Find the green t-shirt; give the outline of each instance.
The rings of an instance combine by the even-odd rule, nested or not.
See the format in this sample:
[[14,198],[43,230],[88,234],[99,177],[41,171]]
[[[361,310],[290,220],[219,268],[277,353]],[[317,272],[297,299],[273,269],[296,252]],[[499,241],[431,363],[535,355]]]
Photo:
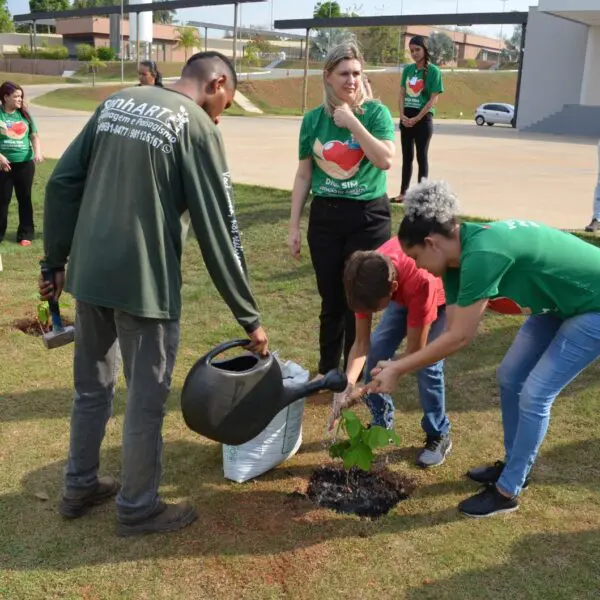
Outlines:
[[[442,76],[440,69],[436,65],[430,64],[427,68],[427,77],[425,82],[424,77],[424,69],[418,69],[414,63],[403,69],[401,81],[401,87],[405,89],[404,107],[416,109],[420,111],[430,100],[432,94],[444,92]],[[435,115],[435,108],[432,108],[430,112]]]
[[600,312],[600,249],[572,235],[532,221],[508,220],[483,224],[462,223],[460,231],[462,249],[459,268],[448,269],[443,278],[448,303],[465,307],[484,299],[490,299],[489,309],[504,314],[553,314],[561,318],[592,312]]
[[10,162],[25,162],[33,159],[33,151],[30,139],[31,134],[37,133],[37,128],[32,118],[30,123],[17,109],[11,113],[6,112],[0,107],[0,154],[4,155]]
[[[385,195],[387,187],[387,173],[376,167],[369,161],[349,130],[336,126],[333,120],[325,111],[323,105],[305,114],[301,127],[299,143],[299,160],[313,159],[312,190],[313,196],[338,197],[347,197],[363,201],[371,200]],[[363,104],[364,114],[356,114],[359,121],[376,139],[395,141],[394,123],[387,107],[377,101],[370,101]]]
[[205,111],[186,95],[156,86],[126,88],[106,99],[60,158],[46,187],[44,219],[44,265],[60,267],[68,261],[66,289],[78,300],[148,318],[178,319],[181,311],[181,260],[183,243],[190,222],[200,246],[205,265],[217,289],[239,323],[248,331],[259,324],[257,305],[250,289],[238,223],[234,211],[231,180],[220,132]]

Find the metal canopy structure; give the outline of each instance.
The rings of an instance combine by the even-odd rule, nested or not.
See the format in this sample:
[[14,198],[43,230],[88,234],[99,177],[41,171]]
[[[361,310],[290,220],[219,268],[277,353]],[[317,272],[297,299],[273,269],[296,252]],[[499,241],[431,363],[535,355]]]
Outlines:
[[[238,27],[238,32],[243,33],[254,34],[267,36],[276,36],[283,37],[294,40],[304,40],[304,35],[290,33],[273,30],[268,30],[242,27]],[[223,31],[230,31],[233,27],[212,23],[193,21],[186,21],[187,25],[207,29],[211,29]]]
[[377,26],[428,25],[458,25],[462,26],[481,25],[517,25],[526,23],[528,18],[528,12],[497,12],[493,13],[465,13],[443,14],[378,16],[364,17],[347,17],[275,20],[274,27],[278,29],[296,29],[372,27]]
[[170,1],[155,2],[144,4],[125,4],[122,7],[118,5],[100,6],[60,11],[36,12],[25,14],[15,15],[12,19],[16,22],[35,22],[45,19],[67,18],[89,16],[101,16],[113,14],[135,13],[161,11],[171,11],[188,8],[217,6],[226,5],[235,5],[236,10],[239,4],[254,2],[264,2],[267,0],[172,0]]
[[[278,36],[301,41],[301,57],[303,52],[302,47],[305,36],[297,34],[292,34],[284,32],[280,32],[275,30],[266,30],[242,27],[238,27],[236,31],[243,33],[268,36]],[[205,51],[207,49],[208,29],[213,29],[223,31],[230,31],[233,27],[218,24],[195,21],[187,21],[186,25],[198,28],[204,28]]]
[[392,15],[301,19],[275,20],[274,29],[305,29],[306,49],[304,74],[302,111],[306,111],[307,103],[310,30],[318,28],[360,28],[358,27],[429,25],[435,26],[450,25],[464,26],[481,25],[522,25],[522,30],[515,104],[515,124],[517,119],[522,74],[523,58],[529,12],[509,12],[463,13],[409,15]]
[[[176,0],[138,4],[126,4],[121,0],[120,5],[102,6],[58,11],[38,12],[16,15],[13,18],[15,22],[27,22],[32,23],[34,44],[36,36],[36,23],[49,19],[72,18],[88,16],[102,16],[116,14],[120,14],[122,22],[124,13],[135,13],[137,20],[136,31],[140,32],[139,14],[145,12],[164,11],[171,11],[188,8],[229,5],[234,5],[234,22],[233,59],[234,67],[237,71],[237,40],[239,5],[252,2],[264,2],[268,0]],[[124,82],[124,73],[122,43],[122,32],[121,34],[121,81]],[[137,42],[138,46],[136,54],[139,64],[139,36]]]

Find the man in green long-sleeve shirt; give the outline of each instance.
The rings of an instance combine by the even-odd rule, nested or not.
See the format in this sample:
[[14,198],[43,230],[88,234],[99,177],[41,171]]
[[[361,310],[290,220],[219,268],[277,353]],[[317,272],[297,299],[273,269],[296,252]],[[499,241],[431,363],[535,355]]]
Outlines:
[[[196,519],[194,507],[186,503],[167,505],[158,498],[162,448],[161,428],[179,339],[179,322],[181,307],[181,253],[189,221],[193,227],[206,265],[215,286],[250,339],[252,351],[267,353],[267,340],[250,287],[231,196],[231,181],[217,124],[220,115],[231,104],[237,81],[229,59],[213,51],[195,54],[184,66],[181,78],[170,89],[147,86],[122,90],[104,101],[59,161],[46,188],[44,231],[45,256],[41,265],[53,271],[53,284],[39,283],[43,298],[61,295],[68,259],[68,271],[64,288],[78,300],[74,364],[75,391],[71,425],[71,439],[64,494],[59,510],[64,517],[75,518],[85,513],[89,508],[117,494],[117,532],[121,535],[177,530]],[[111,477],[98,478],[99,451],[111,408],[118,364],[118,346],[122,354],[128,394],[123,434],[122,487]]]

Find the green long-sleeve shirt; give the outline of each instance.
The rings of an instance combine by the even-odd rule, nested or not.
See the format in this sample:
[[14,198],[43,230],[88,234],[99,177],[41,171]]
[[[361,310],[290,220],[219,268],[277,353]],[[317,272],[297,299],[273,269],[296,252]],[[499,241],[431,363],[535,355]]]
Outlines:
[[250,332],[259,326],[259,313],[249,285],[239,230],[232,203],[232,188],[220,132],[207,114],[188,97],[174,91],[153,86],[121,90],[104,101],[60,159],[47,185],[45,201],[44,229],[45,265],[59,269],[69,260],[65,289],[79,300],[149,318],[179,319],[181,308],[181,253],[187,227],[181,222],[189,219],[197,237],[207,269],[217,289],[242,327]]

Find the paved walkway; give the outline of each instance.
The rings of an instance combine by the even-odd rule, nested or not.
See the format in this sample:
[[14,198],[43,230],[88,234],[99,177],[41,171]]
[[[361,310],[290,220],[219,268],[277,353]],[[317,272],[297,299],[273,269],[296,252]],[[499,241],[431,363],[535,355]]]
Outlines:
[[[477,128],[472,122],[452,121],[438,121],[430,152],[431,178],[447,179],[458,194],[464,214],[494,218],[522,218],[535,219],[557,227],[579,229],[589,222],[597,173],[596,146],[594,140],[571,140],[563,138],[522,134],[510,128],[496,127]],[[300,123],[298,118],[254,117],[232,117],[223,119],[220,126],[225,140],[232,174],[235,182],[287,189],[292,188],[297,162],[297,141]],[[38,123],[45,155],[58,158],[90,116],[86,113],[33,106],[32,111]],[[389,194],[395,194],[399,191],[401,162],[399,149],[389,176]],[[25,90],[30,99],[57,86],[31,86]]]

